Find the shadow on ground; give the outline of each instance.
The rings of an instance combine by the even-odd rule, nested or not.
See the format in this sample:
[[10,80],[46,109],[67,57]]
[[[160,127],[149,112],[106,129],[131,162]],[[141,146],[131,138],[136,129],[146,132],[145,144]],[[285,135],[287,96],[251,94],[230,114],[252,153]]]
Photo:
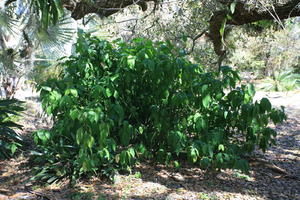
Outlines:
[[[178,170],[171,167],[156,165],[149,163],[143,163],[136,167],[131,175],[118,175],[114,184],[107,180],[99,178],[93,178],[88,181],[83,181],[77,184],[75,188],[70,188],[67,183],[64,183],[42,187],[29,181],[32,176],[32,169],[33,167],[27,157],[29,152],[24,152],[24,156],[20,155],[17,159],[13,159],[6,161],[0,161],[0,200],[5,199],[38,199],[63,200],[71,199],[78,200],[82,199],[84,200],[95,199],[99,200],[110,199],[130,199],[134,200],[151,199],[186,199],[190,200],[194,199],[201,200],[264,200],[300,200],[300,108],[296,107],[289,107],[288,112],[290,116],[289,120],[276,128],[278,132],[277,146],[272,147],[264,154],[257,152],[257,157],[261,158],[271,165],[279,168],[283,171],[277,171],[270,167],[264,163],[258,162],[254,163],[249,174],[242,174],[241,172],[232,170],[224,170],[220,172],[207,172],[185,164]],[[27,130],[34,130],[32,127]]]

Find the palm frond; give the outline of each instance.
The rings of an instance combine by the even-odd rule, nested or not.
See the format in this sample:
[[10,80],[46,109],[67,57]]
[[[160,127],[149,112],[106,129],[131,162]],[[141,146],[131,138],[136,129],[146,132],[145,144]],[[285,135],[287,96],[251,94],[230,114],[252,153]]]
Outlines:
[[13,11],[13,7],[9,7],[9,8],[2,10],[0,8],[0,26],[3,31],[9,33],[9,34],[13,34],[13,36],[17,35],[20,31],[20,26],[22,22],[21,19],[17,19]]
[[41,49],[42,53],[48,57],[55,59],[65,56],[70,54],[71,46],[73,44],[74,40],[77,30],[77,25],[75,21],[69,16],[71,15],[65,15],[64,17],[59,20],[56,24],[50,26],[46,29],[40,28],[35,31],[35,35],[34,36],[32,36],[36,38],[36,42],[39,48]]

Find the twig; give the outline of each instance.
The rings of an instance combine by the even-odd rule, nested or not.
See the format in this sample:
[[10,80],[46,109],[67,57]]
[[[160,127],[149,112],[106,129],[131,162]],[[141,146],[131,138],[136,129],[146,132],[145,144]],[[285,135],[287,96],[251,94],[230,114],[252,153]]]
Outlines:
[[190,51],[187,52],[187,55],[191,54],[194,50],[196,44],[196,40],[203,36],[206,32],[207,34],[208,29],[206,29],[200,33],[193,38],[192,39],[192,46],[190,50]]
[[286,171],[286,170],[279,167],[272,163],[270,163],[267,161],[263,159],[259,158],[251,158],[250,161],[252,165],[263,165],[268,168],[277,173],[278,173],[286,175],[290,174]]

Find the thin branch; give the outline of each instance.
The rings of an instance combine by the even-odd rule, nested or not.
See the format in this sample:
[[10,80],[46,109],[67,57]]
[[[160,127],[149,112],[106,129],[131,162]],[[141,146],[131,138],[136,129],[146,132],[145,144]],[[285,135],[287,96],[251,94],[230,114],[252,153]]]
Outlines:
[[190,50],[190,51],[187,52],[187,55],[191,54],[194,50],[196,44],[196,40],[197,40],[201,37],[206,33],[207,33],[208,29],[205,29],[205,30],[198,34],[193,38],[192,39],[192,46]]
[[[216,54],[220,56],[225,53],[224,46],[222,42],[222,37],[220,33],[220,30],[223,24],[224,20],[226,20],[226,24],[233,25],[241,25],[259,21],[262,20],[276,20],[281,26],[280,20],[286,19],[292,17],[300,16],[300,9],[294,9],[299,5],[300,1],[298,0],[291,0],[284,4],[274,4],[273,9],[274,13],[267,9],[264,12],[254,8],[250,9],[245,8],[245,2],[238,1],[236,5],[235,12],[231,15],[228,9],[216,11],[213,15],[209,23],[209,36],[213,43]],[[219,0],[219,2],[229,6],[232,1],[234,0],[223,1],[225,0]],[[227,16],[230,15],[230,18]]]
[[270,11],[270,9],[266,7],[264,3],[259,0],[259,2],[263,8],[269,12],[269,13],[278,24],[284,29],[285,29],[285,28],[282,22],[275,9],[273,5],[271,6],[273,10],[274,14]]

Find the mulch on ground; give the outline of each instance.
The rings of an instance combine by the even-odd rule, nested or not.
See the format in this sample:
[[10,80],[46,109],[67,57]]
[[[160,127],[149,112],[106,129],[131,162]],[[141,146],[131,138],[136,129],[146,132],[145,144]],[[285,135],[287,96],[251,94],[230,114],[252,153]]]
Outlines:
[[[257,97],[267,96],[275,106],[284,105],[288,114],[289,119],[283,124],[276,127],[278,133],[277,146],[272,147],[264,154],[260,152],[256,152],[255,158],[250,163],[252,167],[248,174],[244,174],[236,170],[223,170],[216,172],[202,170],[198,168],[184,165],[179,170],[169,166],[155,165],[152,163],[142,163],[136,166],[130,175],[118,175],[114,183],[103,178],[95,177],[89,180],[81,181],[75,187],[70,188],[67,182],[45,186],[36,185],[29,179],[33,176],[31,163],[28,161],[29,151],[25,151],[16,158],[10,160],[0,161],[0,200],[7,199],[49,199],[53,200],[82,199],[96,199],[100,200],[109,199],[130,199],[134,200],[149,199],[191,199],[217,200],[300,200],[300,92],[287,94],[285,93],[259,93]],[[38,120],[32,114],[27,116],[27,120],[24,124],[25,128],[23,134],[27,136],[28,143],[30,146],[31,134],[34,130],[41,128],[44,124]]]

